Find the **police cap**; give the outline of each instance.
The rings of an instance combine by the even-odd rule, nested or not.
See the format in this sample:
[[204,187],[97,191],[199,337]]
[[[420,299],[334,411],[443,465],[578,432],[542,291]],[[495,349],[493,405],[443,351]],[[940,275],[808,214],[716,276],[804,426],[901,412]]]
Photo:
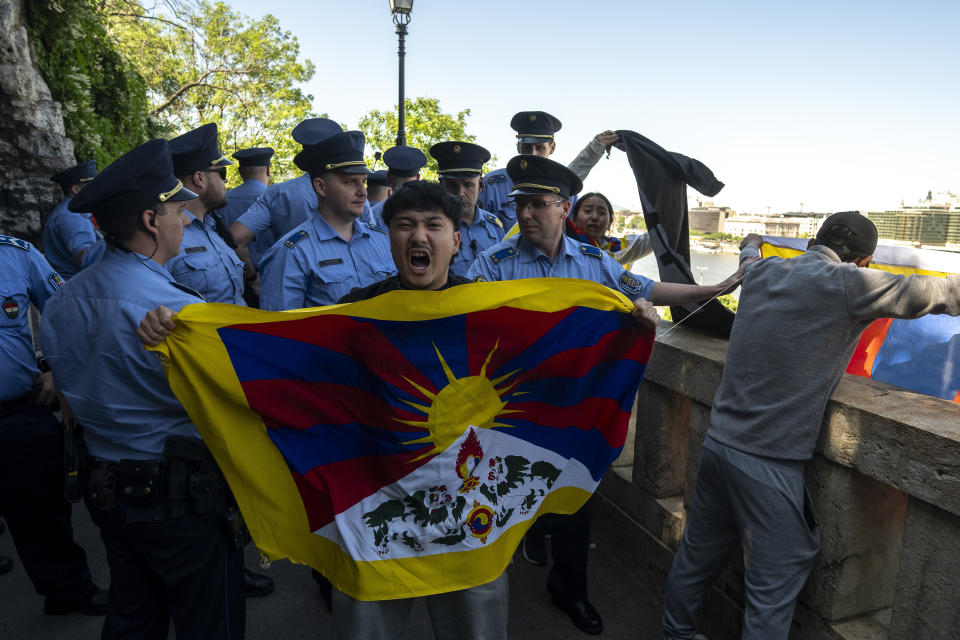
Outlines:
[[561,129],[562,125],[559,119],[543,111],[521,111],[512,118],[510,125],[517,133],[517,138],[519,143],[535,144],[554,140],[554,134]]
[[68,168],[54,175],[50,179],[59,184],[64,188],[68,188],[76,184],[87,182],[93,179],[97,172],[96,164],[95,160],[91,160]]
[[182,186],[182,182],[174,176],[171,152],[168,142],[162,139],[156,139],[143,144],[122,156],[101,172],[69,203],[69,210],[76,212],[91,212],[98,220],[114,219],[136,214],[152,207],[158,202],[172,202],[196,199],[198,195]]
[[383,159],[392,174],[401,177],[412,177],[418,174],[420,170],[427,164],[427,159],[424,153],[419,149],[406,146],[395,146],[385,151],[383,155]]
[[476,177],[482,174],[482,168],[484,163],[490,160],[491,156],[490,152],[481,146],[469,142],[453,141],[446,141],[434,145],[429,149],[430,155],[438,162],[439,177],[463,178]]
[[373,172],[366,166],[363,156],[365,141],[364,135],[359,131],[348,131],[334,135],[319,143],[306,146],[294,159],[296,166],[312,175],[326,172],[345,173],[359,173],[368,174]]
[[386,170],[377,170],[368,176],[367,181],[368,186],[381,186],[386,187],[390,185],[387,179],[387,174]]
[[552,193],[568,199],[582,190],[582,182],[576,174],[565,166],[548,158],[532,155],[519,155],[509,160],[506,171],[508,175],[514,183],[514,187],[508,196],[513,197],[519,195],[537,195],[545,193]]
[[234,164],[220,150],[218,144],[218,129],[216,123],[208,123],[169,140],[170,149],[173,157],[173,171],[176,176],[185,176],[197,171],[201,171],[212,166],[222,167]]
[[275,152],[271,147],[253,147],[239,150],[233,153],[232,157],[238,161],[240,167],[263,166],[270,166],[271,159]]
[[291,135],[296,142],[304,146],[316,144],[334,135],[343,133],[343,128],[336,122],[327,118],[310,118],[302,121],[292,130]]

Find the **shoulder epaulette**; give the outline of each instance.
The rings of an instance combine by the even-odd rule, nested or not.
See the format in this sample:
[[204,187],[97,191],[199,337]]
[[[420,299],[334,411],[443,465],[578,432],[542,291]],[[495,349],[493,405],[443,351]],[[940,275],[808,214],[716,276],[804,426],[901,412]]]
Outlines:
[[486,214],[488,221],[494,224],[502,229],[503,225],[499,218],[495,215],[491,213]]
[[0,235],[0,244],[5,244],[17,247],[23,250],[28,251],[30,250],[32,245],[28,242],[11,236]]
[[372,230],[380,233],[386,235],[388,235],[387,231],[375,224],[367,224],[367,227]]
[[306,238],[309,237],[309,233],[305,230],[301,230],[291,235],[288,239],[283,242],[284,246],[291,249],[294,248],[297,243]]
[[490,184],[498,182],[505,182],[507,176],[503,173],[490,173],[485,178],[485,183]]
[[513,247],[507,247],[491,254],[490,259],[495,264],[514,257],[517,255],[517,250]]
[[603,251],[599,248],[592,245],[585,244],[581,243],[580,248],[580,252],[584,255],[588,255],[598,259],[602,259],[603,255]]

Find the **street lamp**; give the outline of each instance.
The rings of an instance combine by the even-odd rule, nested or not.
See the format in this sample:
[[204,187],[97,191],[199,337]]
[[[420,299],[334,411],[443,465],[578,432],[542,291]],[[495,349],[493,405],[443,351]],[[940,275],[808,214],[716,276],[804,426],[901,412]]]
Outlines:
[[404,75],[405,37],[407,33],[407,26],[411,19],[413,0],[389,0],[390,7],[399,41],[398,53],[399,59],[399,99],[398,126],[396,146],[405,146],[406,141],[404,116],[405,112],[404,81]]

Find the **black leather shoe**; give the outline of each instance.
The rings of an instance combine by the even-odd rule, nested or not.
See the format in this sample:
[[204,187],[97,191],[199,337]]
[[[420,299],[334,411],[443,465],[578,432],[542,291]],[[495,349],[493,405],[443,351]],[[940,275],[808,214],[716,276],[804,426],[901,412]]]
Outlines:
[[109,593],[105,590],[99,590],[88,598],[84,600],[76,601],[65,601],[54,598],[47,597],[44,604],[44,613],[50,615],[62,615],[74,612],[78,612],[88,616],[97,616],[106,615],[109,603]]
[[584,598],[565,598],[554,596],[552,598],[553,603],[567,614],[575,626],[583,632],[592,635],[597,635],[603,632],[603,623],[598,613],[590,603]]
[[0,556],[0,575],[8,573],[12,570],[13,566],[13,562],[12,558],[5,556]]
[[268,595],[273,592],[275,588],[274,581],[270,577],[260,574],[255,573],[245,569],[244,572],[244,593],[245,597],[256,597]]
[[547,555],[545,538],[542,536],[532,535],[528,532],[523,539],[521,547],[523,557],[527,562],[536,566],[545,566],[547,563]]

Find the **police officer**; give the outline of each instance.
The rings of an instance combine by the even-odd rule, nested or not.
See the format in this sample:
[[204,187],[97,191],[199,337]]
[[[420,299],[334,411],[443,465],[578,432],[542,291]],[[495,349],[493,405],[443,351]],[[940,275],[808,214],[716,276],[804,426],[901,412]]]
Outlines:
[[429,153],[438,163],[440,183],[447,192],[458,197],[461,202],[463,214],[459,227],[461,246],[449,270],[456,275],[464,276],[480,252],[501,241],[504,235],[503,227],[498,217],[478,207],[477,200],[482,188],[482,166],[492,156],[484,147],[467,142],[449,141],[433,145]]
[[[517,132],[517,153],[549,157],[556,151],[555,135],[562,127],[560,120],[548,113],[541,111],[521,111],[513,116],[510,126]],[[487,174],[484,180],[485,188],[480,200],[481,207],[496,214],[501,220],[508,233],[516,221],[516,211],[509,197],[513,189],[513,184],[506,170],[498,169]],[[607,130],[596,135],[571,163],[568,167],[581,181],[585,180],[590,171],[599,160],[603,152],[617,142],[619,136],[612,131]],[[575,194],[571,200],[571,207],[576,201]]]
[[66,280],[73,276],[83,268],[97,261],[103,253],[104,245],[99,234],[92,222],[90,213],[76,213],[69,210],[68,205],[72,199],[97,173],[96,162],[92,160],[69,168],[51,177],[51,180],[59,184],[64,196],[51,213],[46,222],[42,239],[43,250],[47,259],[58,273]]
[[166,267],[177,281],[198,291],[207,301],[244,305],[244,266],[231,244],[235,245],[223,220],[214,210],[223,208],[227,203],[225,191],[227,165],[234,164],[222,154],[218,146],[216,123],[208,123],[170,140],[175,175],[182,181],[185,187],[197,193],[199,197],[188,202],[186,212],[188,218],[179,254],[167,262]]
[[317,202],[316,209],[310,219],[296,227],[277,242],[262,259],[261,290],[261,309],[282,310],[333,304],[352,289],[385,279],[397,272],[390,256],[389,243],[384,229],[364,224],[359,220],[366,200],[365,179],[370,172],[363,159],[364,137],[360,131],[348,131],[333,136],[315,145],[306,146],[295,158],[296,166],[309,173]]
[[390,196],[392,190],[389,182],[387,178],[387,171],[382,169],[375,171],[367,177],[367,191],[368,193],[367,202],[371,207],[375,204],[381,202]]
[[[564,223],[570,209],[570,198],[581,190],[582,182],[570,169],[547,158],[522,154],[511,159],[507,166],[507,174],[514,188],[509,195],[515,199],[520,233],[482,252],[468,272],[467,277],[479,281],[509,280],[536,277],[561,277],[591,280],[619,291],[635,302],[634,315],[650,324],[655,324],[655,311],[651,305],[681,304],[709,298],[730,287],[739,273],[717,286],[697,286],[655,282],[628,272],[608,254],[598,247],[580,242],[563,234]],[[550,516],[549,526],[552,533],[552,553],[554,564],[548,577],[547,586],[555,603],[568,614],[575,626],[586,633],[597,634],[602,632],[602,620],[587,598],[586,572],[589,543],[589,510],[586,506],[571,516]]]
[[[254,267],[259,268],[260,260],[276,240],[311,217],[317,206],[317,199],[309,175],[305,173],[298,177],[270,186],[261,197],[250,206],[231,226],[231,231],[237,243],[239,256]],[[293,139],[305,148],[344,131],[339,124],[327,118],[310,118],[299,123],[291,132]]]
[[[223,526],[228,497],[224,480],[184,409],[171,391],[158,356],[145,350],[137,335],[137,325],[146,312],[160,305],[176,310],[203,300],[195,290],[176,282],[164,264],[177,256],[188,218],[183,205],[198,196],[175,179],[168,142],[155,139],[131,151],[102,171],[71,204],[76,211],[93,211],[110,246],[100,261],[82,272],[47,302],[41,329],[41,341],[56,384],[84,427],[88,456],[84,475],[87,506],[106,546],[111,575],[110,604],[101,638],[166,638],[171,616],[179,639],[243,639],[245,608],[240,544]],[[216,165],[217,156],[206,158],[207,166]]]
[[71,521],[71,507],[64,497],[64,431],[49,407],[56,397],[50,372],[41,373],[36,358],[29,320],[31,302],[42,311],[47,301],[62,285],[61,278],[31,243],[0,234],[0,306],[0,353],[5,366],[0,381],[0,516],[5,517],[23,565],[37,592],[45,597],[44,611],[50,615],[79,611],[92,616],[106,613],[107,595],[92,582],[84,551],[74,542]]
[[269,147],[254,147],[239,150],[231,155],[238,163],[238,172],[243,182],[226,193],[227,205],[219,211],[228,227],[230,226],[266,191],[271,179],[271,159],[275,151]]
[[[383,161],[388,167],[386,175],[389,184],[392,190],[397,190],[405,183],[420,179],[420,171],[427,163],[427,159],[424,153],[419,149],[407,146],[395,146],[383,153]],[[384,201],[371,205],[370,212],[365,212],[361,220],[367,224],[372,224],[381,228],[385,228],[381,214],[384,205]]]

